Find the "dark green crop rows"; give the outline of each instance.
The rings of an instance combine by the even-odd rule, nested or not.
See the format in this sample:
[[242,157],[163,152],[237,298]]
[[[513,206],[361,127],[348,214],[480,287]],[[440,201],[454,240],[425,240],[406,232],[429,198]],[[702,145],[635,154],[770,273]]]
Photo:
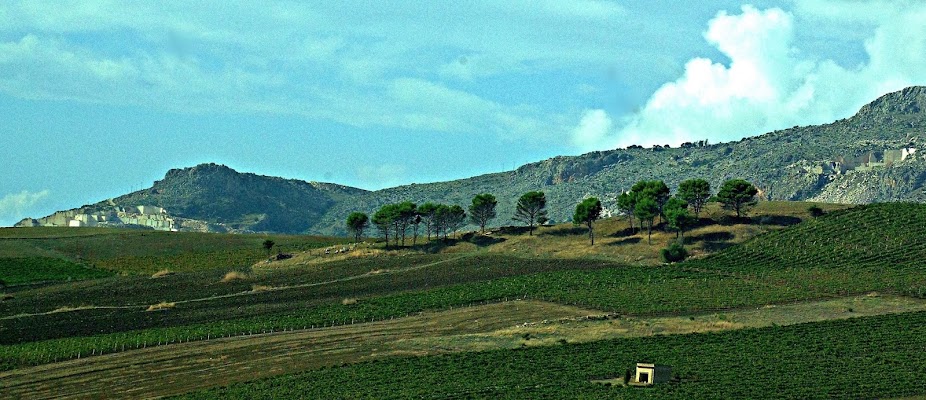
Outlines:
[[0,258],[0,283],[7,285],[16,285],[37,282],[64,281],[100,278],[110,276],[112,272],[89,267],[66,260],[46,257],[29,257],[27,258]]
[[926,283],[926,204],[885,203],[862,206],[835,212],[817,219],[810,220],[790,228],[765,234],[704,259],[685,263],[682,267],[726,274],[817,293],[844,294],[875,290],[922,296]]
[[[524,259],[494,257],[481,257],[474,259],[464,259],[459,262],[479,262],[471,268],[491,270],[483,273],[498,277],[488,280],[392,294],[362,297],[356,305],[341,305],[342,298],[351,297],[360,287],[372,285],[366,281],[359,287],[346,283],[340,287],[332,285],[334,292],[324,295],[325,300],[310,301],[307,309],[217,322],[205,322],[83,337],[67,337],[58,339],[15,344],[0,348],[0,360],[6,369],[99,353],[100,349],[109,352],[161,343],[206,339],[212,337],[270,331],[288,330],[391,318],[426,310],[438,310],[478,303],[525,297],[630,314],[693,312],[789,301],[811,297],[811,293],[702,273],[650,267],[617,267],[582,270],[573,269],[514,276],[503,276],[516,271],[543,270],[546,264]],[[459,264],[450,263],[421,271],[421,278],[436,284],[441,283],[441,275],[454,276],[461,271],[442,271],[442,268],[465,268]],[[147,317],[175,320],[186,313],[183,304],[174,309],[140,314]],[[72,313],[75,324],[80,319],[91,321],[87,312]],[[383,275],[383,284],[393,283],[401,287],[401,281]],[[551,263],[545,268],[570,267],[569,263]],[[572,268],[595,268],[594,265],[571,265]],[[130,321],[125,312],[120,312],[120,321]],[[281,296],[285,293],[267,293],[259,296]],[[470,271],[471,278],[481,275]],[[298,289],[289,294],[299,296]],[[491,268],[485,263],[496,262]]]
[[907,270],[926,271],[926,263],[921,262],[926,256],[926,204],[885,203],[861,206],[832,213],[816,219],[812,219],[790,228],[771,232],[753,239],[703,260],[689,263],[693,266],[704,267],[734,272],[759,274],[789,268],[809,268],[883,270]]
[[[921,312],[836,321],[715,333],[648,337],[516,350],[503,350],[413,358],[388,359],[277,377],[186,395],[185,399],[224,399],[333,398],[378,399],[411,398],[558,399],[571,398],[606,399],[614,398],[681,399],[844,399],[896,397],[926,394],[926,357],[921,357],[926,344],[926,313]],[[590,383],[590,377],[623,376],[624,371],[642,361],[671,365],[680,382],[661,384],[651,388],[611,387]]]

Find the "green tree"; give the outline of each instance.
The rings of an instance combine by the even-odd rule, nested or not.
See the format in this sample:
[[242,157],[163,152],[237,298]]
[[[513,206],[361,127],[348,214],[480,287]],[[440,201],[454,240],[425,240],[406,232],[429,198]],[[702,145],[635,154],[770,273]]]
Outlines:
[[432,232],[434,228],[433,219],[435,211],[438,205],[430,202],[426,202],[418,207],[418,215],[420,216],[421,220],[425,227],[428,241],[430,241]]
[[650,196],[643,196],[637,201],[634,213],[641,222],[641,224],[646,223],[648,230],[648,243],[651,244],[651,234],[654,221],[660,212],[659,206],[655,199]]
[[414,234],[413,239],[413,246],[416,246],[419,229],[419,226],[422,221],[422,219],[421,215],[417,214],[416,214],[411,222],[413,226],[413,230]]
[[390,243],[389,239],[390,237],[390,233],[394,228],[395,219],[397,218],[396,208],[394,204],[388,204],[382,206],[373,216],[372,221],[384,239],[388,248]]
[[440,237],[442,233],[445,240],[448,236],[448,235],[463,225],[466,218],[466,214],[462,207],[457,205],[449,206],[441,204],[436,206],[434,213],[433,220],[437,236]]
[[367,214],[360,212],[352,212],[348,217],[346,221],[347,229],[354,234],[355,241],[360,241],[364,231],[369,227],[369,218]]
[[270,239],[266,239],[263,243],[262,245],[265,250],[266,250],[268,258],[270,255],[270,253],[275,244],[275,242],[274,241]]
[[535,222],[542,223],[546,221],[546,201],[545,194],[540,191],[533,191],[523,194],[518,200],[515,213],[512,219],[529,225],[529,235],[532,235]]
[[721,203],[724,209],[735,211],[737,218],[739,218],[751,207],[757,204],[756,196],[759,190],[750,182],[740,179],[732,179],[725,181],[717,194],[717,198]]
[[470,219],[475,224],[479,226],[482,233],[485,233],[485,226],[489,220],[496,218],[496,213],[495,209],[497,204],[497,199],[491,194],[485,193],[476,195],[472,200],[472,203],[469,208]]
[[455,232],[459,229],[465,225],[467,216],[465,210],[461,206],[457,205],[453,205],[449,207],[449,215],[446,223],[448,231]]
[[699,218],[700,213],[705,205],[711,197],[711,189],[708,181],[701,179],[689,179],[680,183],[677,196],[686,202],[694,213],[695,218]]
[[589,231],[589,237],[592,245],[594,245],[594,230],[593,223],[601,217],[602,208],[600,200],[594,197],[592,197],[584,200],[577,205],[575,211],[573,218],[573,223],[578,224],[585,224]]
[[684,230],[694,225],[696,221],[695,217],[691,215],[687,208],[688,204],[677,197],[672,197],[667,202],[664,208],[664,213],[669,227],[677,232],[677,237],[683,238]]
[[633,221],[636,202],[636,196],[632,193],[626,192],[619,195],[617,200],[617,204],[619,211],[628,216],[632,235],[634,232],[634,226]]
[[405,247],[405,239],[408,228],[412,225],[414,220],[417,215],[417,204],[408,201],[395,204],[395,213],[396,217],[395,222],[395,239],[397,243],[400,237],[401,239],[401,245]]
[[435,235],[439,240],[442,236],[446,229],[448,219],[449,219],[450,210],[448,206],[443,204],[436,204],[433,213],[432,222]]
[[656,202],[658,211],[656,214],[661,220],[663,213],[663,209],[670,196],[670,190],[664,182],[660,180],[644,180],[638,182],[632,186],[631,191],[638,201],[643,197],[649,197]]

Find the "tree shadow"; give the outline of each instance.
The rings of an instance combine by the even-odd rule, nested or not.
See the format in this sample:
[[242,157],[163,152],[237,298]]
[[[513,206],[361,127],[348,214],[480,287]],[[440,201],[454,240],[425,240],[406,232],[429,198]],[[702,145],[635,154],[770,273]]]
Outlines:
[[772,215],[763,215],[763,216],[752,217],[753,223],[764,225],[771,225],[782,226],[782,227],[794,225],[801,223],[803,221],[801,218],[792,216]]
[[[491,232],[494,234],[517,235],[524,234],[528,234],[530,230],[530,226],[504,226],[493,229]],[[535,232],[537,230],[538,226],[535,225],[534,228]]]
[[441,252],[444,249],[455,246],[455,245],[463,240],[460,239],[453,238],[439,239],[433,240],[425,244],[415,246],[420,250],[426,253],[433,254]]
[[498,237],[486,236],[487,235],[476,234],[464,239],[469,242],[474,244],[479,247],[485,247],[504,242],[508,239]]
[[711,218],[707,217],[700,217],[692,227],[687,229],[691,229],[715,225],[719,222]]
[[731,241],[736,237],[730,232],[711,232],[698,235],[688,236],[685,237],[685,244],[692,244],[701,242],[704,249],[710,252],[716,252],[725,249],[734,245]]
[[633,236],[631,237],[625,237],[625,238],[608,243],[609,246],[616,246],[634,244],[640,243],[642,240],[642,238],[638,236]]
[[612,234],[606,236],[610,237],[621,238],[632,236],[638,232],[639,232],[639,228],[634,227],[638,229],[632,229],[629,227],[622,229],[615,232]]
[[574,226],[574,227],[551,229],[538,234],[538,236],[572,236],[576,235],[587,234],[587,228],[583,226]]

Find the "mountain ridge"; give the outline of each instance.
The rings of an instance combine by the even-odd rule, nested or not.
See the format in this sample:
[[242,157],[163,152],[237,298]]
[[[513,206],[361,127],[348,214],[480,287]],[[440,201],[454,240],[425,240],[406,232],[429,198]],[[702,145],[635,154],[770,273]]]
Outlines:
[[[607,216],[615,212],[615,197],[639,179],[661,179],[674,188],[682,179],[706,178],[715,190],[724,179],[741,178],[754,182],[767,200],[806,200],[852,203],[926,200],[926,157],[917,149],[926,144],[926,86],[913,86],[881,96],[860,108],[853,116],[822,125],[797,126],[725,143],[688,143],[674,149],[660,146],[595,151],[577,156],[560,156],[523,165],[514,170],[449,181],[406,185],[372,191],[330,183],[309,182],[237,172],[228,167],[212,164],[171,170],[150,188],[112,199],[117,206],[151,205],[166,208],[174,217],[217,224],[235,232],[266,231],[293,233],[345,234],[344,219],[353,211],[371,213],[384,204],[406,200],[420,203],[429,201],[467,206],[475,194],[492,193],[500,200],[494,225],[508,225],[518,195],[534,189],[546,192],[552,221],[567,222],[576,203],[588,195],[602,198]],[[94,206],[105,207],[105,201]]]

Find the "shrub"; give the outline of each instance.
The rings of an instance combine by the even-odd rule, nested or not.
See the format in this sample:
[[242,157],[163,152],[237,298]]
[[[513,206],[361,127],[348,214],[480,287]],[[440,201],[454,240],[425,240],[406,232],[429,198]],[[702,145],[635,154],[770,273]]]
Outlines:
[[242,272],[236,271],[230,271],[224,275],[220,282],[225,283],[242,280],[244,280],[248,278],[247,274]]
[[669,263],[681,261],[688,257],[688,252],[680,242],[674,242],[667,247],[661,250],[661,254],[664,261]]

